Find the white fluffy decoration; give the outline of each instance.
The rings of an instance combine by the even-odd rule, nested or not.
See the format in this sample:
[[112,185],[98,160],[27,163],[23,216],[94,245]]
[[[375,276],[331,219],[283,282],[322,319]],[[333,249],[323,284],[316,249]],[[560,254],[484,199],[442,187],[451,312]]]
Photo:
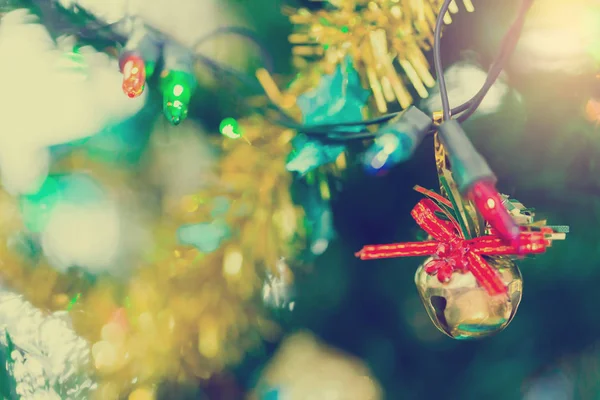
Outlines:
[[50,263],[56,268],[63,271],[72,266],[80,266],[93,273],[105,271],[116,265],[121,237],[121,224],[119,212],[115,204],[108,200],[104,200],[94,204],[76,204],[62,203],[56,206],[52,213],[48,224],[42,233],[42,248]]
[[204,130],[201,126],[191,121],[187,121],[176,127],[169,125],[160,120],[156,125],[151,136],[150,149],[150,172],[152,176],[153,183],[160,188],[165,197],[177,201],[183,196],[196,192],[212,181],[216,180],[213,169],[217,159],[216,149],[209,143]]
[[[450,105],[454,107],[464,103],[470,99],[478,92],[485,82],[488,72],[475,65],[468,63],[457,63],[448,68],[444,73],[448,90]],[[476,115],[488,115],[498,110],[509,90],[507,85],[499,79],[492,87],[477,110]],[[438,85],[437,85],[428,98],[424,102],[425,107],[431,112],[441,110],[442,107]]]
[[62,178],[63,186],[69,188],[62,191],[60,199],[53,207],[50,212],[48,221],[40,235],[43,250],[50,263],[58,270],[65,271],[69,268],[75,266],[80,267],[94,274],[102,272],[121,273],[124,255],[132,244],[131,240],[126,240],[128,225],[130,218],[125,218],[125,214],[131,216],[131,212],[125,212],[123,205],[118,204],[117,200],[108,195],[97,183],[87,176],[74,174]]
[[0,122],[0,168],[3,186],[12,194],[35,193],[47,175],[49,164],[48,146],[64,143],[96,134],[106,126],[123,121],[137,113],[144,106],[145,96],[133,100],[124,95],[121,88],[122,78],[116,61],[90,47],[82,48],[77,55],[72,53],[74,41],[65,37],[55,43],[46,30],[27,10],[21,9],[6,14],[0,22],[0,89],[0,109],[4,112]]

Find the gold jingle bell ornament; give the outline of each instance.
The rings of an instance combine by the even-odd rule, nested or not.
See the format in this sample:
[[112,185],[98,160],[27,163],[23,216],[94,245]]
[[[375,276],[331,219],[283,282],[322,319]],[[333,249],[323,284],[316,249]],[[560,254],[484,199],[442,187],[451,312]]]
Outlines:
[[506,258],[491,258],[486,261],[498,272],[502,281],[507,287],[507,294],[491,295],[479,285],[473,274],[467,273],[454,272],[448,282],[440,282],[438,278],[426,272],[425,265],[433,260],[429,259],[417,269],[415,276],[415,282],[420,297],[426,310],[434,325],[442,332],[455,339],[476,339],[491,335],[504,330],[513,318],[516,312],[522,297],[522,278],[520,270],[514,262]]
[[[519,238],[511,245],[495,235],[477,213],[468,215],[459,195],[453,196],[452,190],[446,190],[449,199],[423,188],[415,187],[417,191],[427,196],[414,207],[411,214],[417,223],[432,239],[427,241],[364,246],[356,255],[363,260],[417,256],[427,256],[431,257],[416,271],[415,281],[419,295],[431,320],[440,331],[452,338],[461,340],[487,337],[506,328],[516,313],[522,296],[522,276],[517,266],[509,256],[543,253],[554,239],[564,239],[564,233],[557,234],[543,222],[534,223],[531,213],[525,222],[513,215],[518,222],[523,222]],[[519,203],[506,200],[506,208],[511,214],[518,214],[525,208]],[[472,215],[477,219],[467,220]]]

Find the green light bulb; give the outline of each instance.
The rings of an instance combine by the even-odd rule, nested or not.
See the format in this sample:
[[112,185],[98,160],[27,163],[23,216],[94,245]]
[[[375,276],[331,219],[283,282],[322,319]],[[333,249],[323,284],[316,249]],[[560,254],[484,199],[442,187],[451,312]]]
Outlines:
[[178,125],[187,117],[190,100],[196,87],[195,77],[189,73],[181,71],[170,71],[161,78],[161,82],[163,98],[163,111],[168,120],[174,125]]
[[237,139],[241,137],[242,133],[236,120],[232,118],[227,118],[222,121],[220,125],[219,130],[221,134],[232,139]]

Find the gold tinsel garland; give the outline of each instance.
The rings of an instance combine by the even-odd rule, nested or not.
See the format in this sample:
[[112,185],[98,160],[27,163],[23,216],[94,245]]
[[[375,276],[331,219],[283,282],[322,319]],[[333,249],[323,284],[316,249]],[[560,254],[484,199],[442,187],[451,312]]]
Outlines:
[[[247,350],[259,344],[261,337],[268,337],[276,333],[276,327],[268,321],[254,302],[262,289],[266,269],[277,273],[275,266],[278,260],[294,255],[294,239],[302,235],[302,213],[292,202],[290,192],[291,177],[284,168],[293,133],[269,124],[262,117],[254,116],[239,122],[244,134],[243,139],[222,141],[222,157],[217,171],[218,183],[196,194],[183,197],[179,209],[163,220],[161,248],[172,249],[165,260],[142,269],[130,285],[128,295],[129,305],[128,314],[151,321],[156,336],[148,336],[148,326],[140,327],[130,340],[138,351],[133,353],[131,348],[117,350],[117,354],[131,354],[130,358],[154,373],[150,381],[158,381],[166,377],[207,378],[231,364],[238,362]],[[226,197],[231,205],[224,218],[233,233],[216,251],[205,255],[195,249],[177,245],[174,241],[174,231],[182,224],[212,221],[213,200],[218,197]],[[140,377],[139,370],[127,377]]]
[[[356,68],[371,89],[378,113],[388,113],[388,103],[397,102],[403,110],[413,103],[412,90],[422,98],[428,97],[428,88],[434,87],[435,81],[430,72],[428,63],[423,52],[431,47],[437,14],[442,2],[441,0],[329,0],[330,6],[314,12],[304,9],[295,10],[291,9],[286,10],[296,31],[288,38],[294,47],[295,65],[301,70],[310,70],[314,68],[312,60],[316,59],[320,69],[329,74],[345,57],[350,56],[354,62]],[[451,13],[457,13],[460,9],[454,0],[445,19],[446,24],[452,22]],[[471,0],[462,0],[464,7],[469,13],[474,10]]]
[[[157,222],[156,241],[159,248],[148,262],[135,270],[130,279],[101,277],[93,285],[78,273],[60,274],[43,260],[35,266],[8,247],[10,234],[22,228],[18,218],[6,219],[4,226],[2,275],[5,281],[42,310],[69,310],[76,332],[90,342],[95,375],[99,384],[94,397],[105,400],[121,398],[131,392],[130,398],[151,398],[158,384],[165,380],[189,380],[206,379],[241,360],[246,351],[261,344],[259,340],[277,335],[277,327],[267,319],[263,308],[256,304],[264,285],[265,271],[281,274],[275,267],[281,259],[293,256],[301,245],[303,212],[292,203],[290,188],[292,177],[285,169],[285,160],[291,149],[290,142],[295,132],[274,126],[258,115],[239,122],[244,134],[243,139],[222,141],[222,159],[216,171],[218,183],[197,194],[184,197],[176,210],[172,210]],[[208,254],[177,244],[175,234],[177,227],[187,223],[211,222],[212,199],[226,196],[231,205],[224,218],[233,233],[215,252]],[[133,178],[117,171],[110,172],[75,154],[70,160],[71,167],[98,172],[93,175],[111,186],[113,190],[130,185]],[[19,215],[14,200],[3,194],[4,216]]]

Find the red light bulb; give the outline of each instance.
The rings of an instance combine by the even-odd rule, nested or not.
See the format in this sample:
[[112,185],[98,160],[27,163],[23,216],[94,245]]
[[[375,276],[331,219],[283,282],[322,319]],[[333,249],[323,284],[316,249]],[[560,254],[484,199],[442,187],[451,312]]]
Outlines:
[[472,185],[466,196],[475,204],[478,211],[483,217],[498,234],[501,237],[519,249],[520,228],[503,205],[503,201],[494,184],[492,181],[479,181]]
[[146,80],[146,68],[144,60],[139,56],[135,54],[128,54],[120,62],[123,79],[122,87],[123,91],[128,97],[133,98],[140,96],[143,92]]

